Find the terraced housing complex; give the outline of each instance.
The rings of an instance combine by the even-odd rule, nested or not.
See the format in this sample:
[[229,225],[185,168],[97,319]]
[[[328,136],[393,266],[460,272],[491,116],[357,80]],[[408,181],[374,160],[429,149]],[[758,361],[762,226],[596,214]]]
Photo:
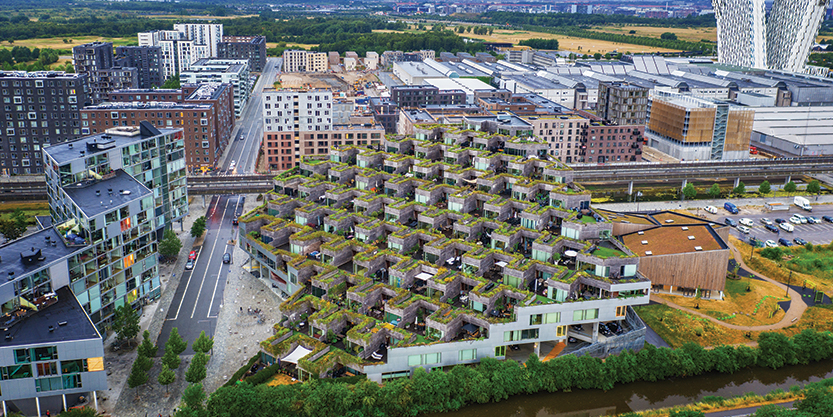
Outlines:
[[378,146],[333,145],[327,157],[304,158],[297,167],[278,176],[273,191],[265,195],[264,205],[240,218],[240,246],[251,255],[253,265],[289,297],[280,307],[284,320],[275,326],[275,335],[262,343],[262,361],[293,367],[300,378],[365,374],[374,381],[407,376],[417,367],[432,368],[480,361],[483,357],[508,358],[534,352],[547,359],[566,353],[602,355],[644,345],[645,327],[630,307],[648,303],[651,282],[638,272],[639,258],[612,234],[613,224],[602,214],[590,208],[590,193],[572,181],[573,171],[549,155],[550,144],[533,138],[530,132],[499,133],[491,123],[451,125],[414,125],[414,137],[386,136]]

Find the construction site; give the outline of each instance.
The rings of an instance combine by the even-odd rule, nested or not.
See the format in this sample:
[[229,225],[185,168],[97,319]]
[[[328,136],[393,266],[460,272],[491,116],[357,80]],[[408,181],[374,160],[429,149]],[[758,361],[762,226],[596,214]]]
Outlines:
[[306,88],[313,89],[320,88],[329,89],[342,92],[348,96],[363,95],[364,85],[369,82],[378,82],[377,76],[372,73],[361,71],[348,71],[350,72],[328,73],[284,73],[280,75],[280,84],[282,88]]

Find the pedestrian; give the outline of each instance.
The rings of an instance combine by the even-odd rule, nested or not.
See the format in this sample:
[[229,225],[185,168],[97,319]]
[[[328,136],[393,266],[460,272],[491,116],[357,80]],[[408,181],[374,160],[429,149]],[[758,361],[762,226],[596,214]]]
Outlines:
[[50,410],[47,410],[46,413],[46,417],[50,417]]

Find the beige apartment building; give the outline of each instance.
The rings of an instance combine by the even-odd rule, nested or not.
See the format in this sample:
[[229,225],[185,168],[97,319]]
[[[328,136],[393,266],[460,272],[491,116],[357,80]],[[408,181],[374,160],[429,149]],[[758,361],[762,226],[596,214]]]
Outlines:
[[328,69],[328,54],[324,52],[314,52],[299,50],[286,50],[283,54],[283,72],[326,72]]

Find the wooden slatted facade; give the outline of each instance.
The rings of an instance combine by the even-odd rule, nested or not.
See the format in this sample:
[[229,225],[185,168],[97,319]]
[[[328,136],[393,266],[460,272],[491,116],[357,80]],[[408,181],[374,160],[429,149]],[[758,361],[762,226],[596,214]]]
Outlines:
[[654,256],[641,256],[638,271],[651,280],[652,285],[663,285],[667,291],[669,286],[691,288],[699,288],[704,290],[723,291],[725,287],[725,282],[730,254],[729,249],[721,249],[712,251],[694,252]]

